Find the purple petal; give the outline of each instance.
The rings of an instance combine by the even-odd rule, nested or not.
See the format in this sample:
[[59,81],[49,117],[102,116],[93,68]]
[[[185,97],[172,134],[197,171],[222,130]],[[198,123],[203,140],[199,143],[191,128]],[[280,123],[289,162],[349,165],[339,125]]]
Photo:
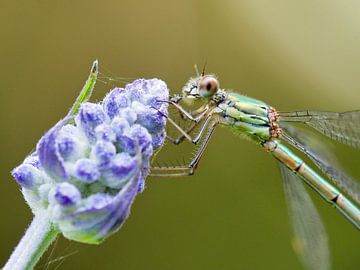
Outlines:
[[51,176],[56,179],[68,180],[69,176],[64,166],[64,161],[59,152],[57,141],[56,142],[57,135],[62,126],[67,123],[68,119],[66,118],[57,123],[54,127],[49,130],[40,140],[37,146],[37,151],[41,165],[47,173]]
[[139,171],[121,190],[117,195],[113,197],[107,194],[99,194],[91,196],[86,200],[85,205],[74,213],[63,217],[63,220],[60,220],[59,225],[60,229],[67,238],[81,242],[93,244],[98,244],[113,233],[120,229],[130,213],[130,208],[135,198],[138,193],[138,189],[143,179]]
[[135,198],[138,193],[139,186],[144,180],[140,172],[137,176],[133,177],[132,181],[129,182],[127,186],[122,189],[115,197],[113,203],[114,208],[113,209],[113,213],[111,213],[110,218],[103,226],[101,230],[96,234],[101,240],[108,236],[120,229],[123,224],[130,214],[131,206]]

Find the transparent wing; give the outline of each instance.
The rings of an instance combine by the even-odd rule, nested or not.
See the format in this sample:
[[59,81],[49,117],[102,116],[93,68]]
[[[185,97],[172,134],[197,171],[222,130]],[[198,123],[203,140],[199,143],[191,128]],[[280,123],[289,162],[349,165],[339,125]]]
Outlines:
[[293,237],[292,241],[293,247],[296,253],[307,270],[326,270],[330,269],[330,255],[328,245],[328,241],[324,226],[317,211],[303,185],[301,178],[286,167],[286,166],[279,162],[279,165],[283,180],[285,195],[287,201],[290,220],[293,231]]
[[[296,128],[288,125],[283,125],[283,127],[287,132],[284,132],[283,139],[299,150],[306,154],[319,169],[338,187],[343,191],[356,202],[360,205],[360,183],[355,179],[344,172],[338,164],[336,157],[323,146],[321,142],[317,139],[316,143],[310,141],[309,137],[303,135],[307,133],[302,132],[302,134],[299,133]],[[291,136],[286,133],[288,132],[292,135]],[[296,140],[292,138],[295,136]]]
[[281,121],[290,122],[300,122],[305,124],[313,128],[332,139],[348,145],[355,148],[360,148],[360,111],[352,111],[340,113],[332,112],[310,111],[298,111],[296,112],[284,112],[280,113]]

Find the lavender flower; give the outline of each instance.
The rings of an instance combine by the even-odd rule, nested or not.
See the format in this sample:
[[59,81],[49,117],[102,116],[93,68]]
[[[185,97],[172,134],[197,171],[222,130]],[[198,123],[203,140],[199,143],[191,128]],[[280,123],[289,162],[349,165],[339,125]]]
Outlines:
[[158,79],[139,79],[129,84],[124,88],[116,88],[109,92],[101,103],[96,104],[87,102],[82,103],[74,117],[69,116],[62,120],[46,133],[39,142],[35,152],[25,159],[23,163],[13,170],[12,174],[22,188],[22,193],[35,215],[39,212],[47,211],[54,226],[67,238],[86,243],[98,243],[115,231],[119,229],[128,216],[132,202],[138,193],[143,190],[145,179],[149,171],[149,160],[154,151],[163,145],[165,134],[164,127],[166,122],[167,104],[158,100],[168,99],[168,90],[166,84]]

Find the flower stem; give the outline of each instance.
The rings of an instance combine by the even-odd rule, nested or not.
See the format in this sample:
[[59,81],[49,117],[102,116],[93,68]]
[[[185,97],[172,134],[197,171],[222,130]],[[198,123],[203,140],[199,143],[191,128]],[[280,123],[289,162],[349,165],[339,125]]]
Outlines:
[[45,211],[39,212],[35,215],[31,224],[20,241],[10,257],[3,270],[16,270],[33,269],[36,264],[42,255],[56,238],[59,232],[54,228],[49,219],[49,214]]

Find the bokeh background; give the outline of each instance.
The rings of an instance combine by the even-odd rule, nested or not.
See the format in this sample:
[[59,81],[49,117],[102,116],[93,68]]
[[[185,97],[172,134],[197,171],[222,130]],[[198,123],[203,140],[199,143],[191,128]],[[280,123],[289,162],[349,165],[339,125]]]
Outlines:
[[[32,216],[9,172],[31,151],[42,134],[61,118],[67,112],[87,76],[92,60],[99,59],[101,73],[113,77],[158,77],[165,80],[173,92],[178,92],[189,76],[194,74],[193,64],[201,66],[207,61],[207,70],[218,75],[222,86],[265,101],[283,111],[309,109],[339,111],[360,109],[360,1],[306,0],[302,1],[268,0],[179,1],[165,0],[139,1],[0,1],[0,117],[1,121],[0,144],[0,191],[1,221],[0,266],[4,263],[31,220]],[[218,130],[196,175],[190,178],[162,179],[148,178],[146,191],[138,197],[132,209],[132,214],[122,229],[98,247],[74,243],[60,238],[52,252],[47,253],[37,269],[43,269],[47,261],[52,262],[47,269],[296,269],[302,269],[291,248],[287,215],[280,176],[276,164],[271,157],[255,145],[243,140],[223,128]],[[329,235],[334,269],[359,269],[360,233],[338,213],[311,192],[312,197],[326,225]],[[332,145],[345,168],[353,175],[359,178],[359,152],[342,145]],[[93,100],[100,100],[114,82],[104,79],[97,84]],[[189,150],[186,146],[177,151],[164,149],[165,158],[174,158]]]

